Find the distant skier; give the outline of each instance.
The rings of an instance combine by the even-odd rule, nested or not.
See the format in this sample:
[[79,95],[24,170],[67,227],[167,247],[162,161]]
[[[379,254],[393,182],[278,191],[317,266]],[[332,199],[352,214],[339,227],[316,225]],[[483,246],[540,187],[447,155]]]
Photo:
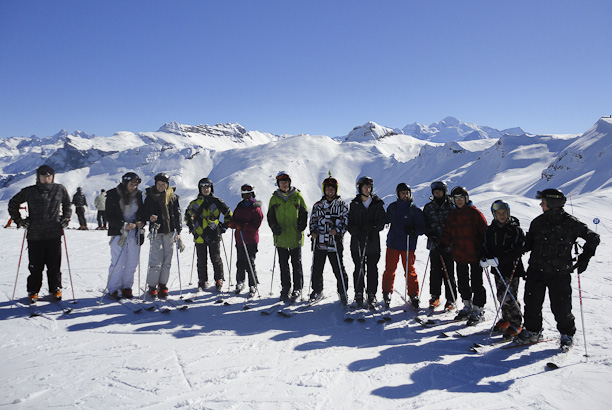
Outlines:
[[406,279],[407,293],[411,304],[415,309],[419,309],[419,287],[417,275],[414,265],[416,258],[415,254],[418,236],[425,232],[425,223],[423,212],[415,205],[410,188],[406,183],[399,183],[396,188],[397,200],[389,205],[386,212],[386,222],[390,224],[387,239],[386,260],[382,283],[383,293],[383,298],[387,307],[389,308],[394,285],[395,272],[400,256]]
[[[301,296],[304,281],[302,266],[301,251],[304,241],[303,231],[306,229],[308,221],[308,213],[306,204],[299,190],[291,185],[291,179],[288,173],[280,170],[276,177],[277,190],[273,193],[268,205],[267,220],[274,237],[274,243],[278,254],[281,280],[281,290],[280,301],[286,301],[290,298],[294,300]],[[291,270],[289,264],[291,258]]]
[[313,205],[309,227],[314,246],[312,274],[312,291],[309,301],[315,301],[322,298],[323,284],[323,272],[326,258],[329,260],[337,280],[337,290],[342,304],[347,305],[348,278],[343,262],[343,236],[347,230],[348,220],[348,207],[338,194],[338,183],[336,179],[330,176],[322,182],[323,197]]
[[[448,194],[448,186],[442,181],[435,181],[431,185],[432,196],[430,202],[425,205],[423,210],[425,221],[425,233],[428,238],[427,247],[430,251],[430,292],[429,309],[434,310],[440,303],[440,299],[442,284],[444,283],[446,301],[444,307],[445,311],[450,311],[455,310],[456,304],[457,290],[455,276],[454,262],[451,249],[441,244],[441,240],[446,223],[446,219],[449,213],[455,208],[454,204]],[[448,280],[446,276],[448,272]]]
[[144,202],[142,221],[150,221],[150,228],[151,242],[149,264],[147,277],[148,293],[151,299],[160,298],[165,299],[168,295],[167,285],[169,277],[175,239],[180,242],[181,222],[181,213],[178,195],[175,194],[175,188],[170,186],[170,177],[164,173],[158,173],[154,178],[156,184],[146,189],[146,196]]
[[142,217],[143,207],[142,191],[138,189],[141,179],[135,172],[128,172],[122,176],[120,184],[115,188],[109,190],[105,200],[105,207],[109,225],[108,234],[111,238],[110,242],[111,252],[111,263],[109,267],[109,275],[107,287],[108,293],[115,298],[133,298],[133,291],[134,273],[138,265],[141,246],[145,236],[140,230],[145,224]]
[[[537,193],[536,198],[541,200],[540,206],[544,212],[532,221],[526,237],[525,250],[531,251],[525,286],[524,301],[525,305],[523,331],[514,339],[520,343],[527,343],[541,339],[542,321],[542,307],[546,291],[548,288],[551,309],[557,323],[557,328],[561,334],[560,343],[563,350],[573,345],[573,338],[576,331],[574,315],[572,313],[572,302],[571,273],[576,268],[579,275],[585,271],[600,242],[600,237],[576,218],[563,210],[567,197],[558,189],[546,189]],[[576,263],[572,258],[572,246],[577,251],[577,237],[586,241]]]
[[75,205],[75,208],[79,223],[79,230],[88,230],[87,222],[85,215],[85,208],[88,206],[86,198],[82,191],[82,187],[78,187],[77,190],[72,199],[72,204]]
[[101,189],[100,194],[96,197],[94,201],[94,205],[97,210],[97,216],[98,230],[103,230],[107,229],[107,221],[105,215],[105,209],[106,199],[107,195],[104,189]]
[[[503,332],[506,338],[513,337],[519,334],[521,330],[522,318],[517,294],[519,285],[519,278],[526,276],[521,258],[524,244],[525,236],[520,226],[519,220],[510,214],[510,205],[503,201],[498,200],[492,203],[491,209],[493,220],[485,233],[481,262],[481,266],[486,267],[490,266],[495,278],[498,300],[503,304],[501,308],[501,318],[494,326],[495,332]],[[499,273],[504,278],[500,280]],[[504,283],[508,284],[508,291]],[[489,261],[494,261],[491,266]]]
[[[209,254],[213,267],[216,291],[221,291],[224,279],[224,273],[221,255],[221,236],[227,229],[232,213],[230,209],[223,200],[215,196],[213,182],[208,178],[202,178],[198,183],[198,197],[191,201],[185,213],[185,221],[194,238],[197,256],[198,282],[198,289],[206,289],[208,285],[207,254]],[[219,222],[222,214],[224,218],[223,223]]]
[[245,285],[245,276],[248,276],[249,288],[249,297],[255,296],[257,290],[258,280],[255,265],[255,258],[258,250],[259,236],[259,228],[263,219],[263,213],[261,208],[262,202],[255,199],[255,191],[253,186],[249,184],[244,184],[241,188],[241,195],[242,199],[237,205],[229,222],[229,228],[234,229],[237,257],[236,265],[237,269],[236,274],[236,294],[240,293]]
[[[377,302],[376,295],[378,287],[378,263],[381,254],[380,239],[380,232],[385,226],[386,215],[383,200],[373,193],[373,181],[371,177],[363,176],[357,180],[357,195],[350,203],[348,217],[348,230],[351,235],[350,249],[352,258],[355,266],[353,276],[355,292],[355,302],[358,306],[375,308]],[[364,299],[364,287],[367,294],[367,305]],[[367,286],[364,284],[367,277]]]
[[[27,229],[29,268],[30,274],[27,280],[27,292],[31,303],[35,303],[38,299],[38,295],[42,286],[43,271],[46,264],[49,292],[53,298],[60,300],[62,296],[61,271],[61,238],[63,234],[63,229],[67,227],[72,213],[70,197],[65,187],[54,182],[54,169],[47,165],[41,165],[36,172],[36,184],[23,189],[9,200],[8,207],[9,214],[19,227]],[[20,205],[25,202],[29,210],[29,216],[23,219],[19,211]]]
[[469,199],[468,191],[463,187],[458,186],[452,189],[451,194],[456,208],[449,213],[440,243],[445,247],[452,246],[452,253],[455,260],[459,289],[464,305],[463,309],[457,314],[457,319],[467,319],[467,325],[473,325],[480,322],[484,319],[484,306],[486,302],[486,293],[483,284],[483,270],[479,263],[481,250],[487,223],[485,218]]

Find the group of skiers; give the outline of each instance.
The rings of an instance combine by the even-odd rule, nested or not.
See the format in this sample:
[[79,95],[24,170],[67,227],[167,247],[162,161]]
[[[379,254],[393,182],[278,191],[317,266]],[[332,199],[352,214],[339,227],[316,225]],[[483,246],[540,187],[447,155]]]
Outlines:
[[[88,230],[87,219],[86,221],[85,211],[88,206],[86,197],[83,192],[81,187],[77,187],[77,191],[72,198],[72,203],[75,207],[76,212],[78,219],[79,226],[78,230]],[[106,191],[101,188],[100,194],[95,197],[94,205],[97,210],[97,216],[98,230],[108,230],[105,212],[106,204]]]
[[[380,232],[389,224],[382,287],[383,304],[390,306],[396,268],[400,258],[405,272],[407,301],[416,311],[420,307],[419,286],[414,266],[418,235],[426,234],[430,267],[429,306],[432,310],[439,306],[444,283],[445,311],[456,311],[459,296],[463,304],[455,317],[473,325],[483,320],[486,295],[482,272],[490,267],[497,287],[500,318],[494,329],[527,344],[542,338],[542,305],[547,288],[563,346],[571,346],[576,331],[571,300],[571,272],[575,269],[582,274],[599,243],[599,236],[580,221],[564,211],[566,197],[558,188],[538,191],[543,213],[533,220],[526,236],[517,219],[511,215],[509,203],[497,199],[491,206],[493,220],[490,225],[470,200],[468,191],[463,187],[454,187],[449,194],[447,185],[442,181],[432,182],[430,200],[422,210],[415,205],[410,186],[402,182],[396,186],[396,200],[385,209],[383,200],[374,193],[374,181],[365,175],[356,182],[357,194],[348,204],[338,195],[338,181],[330,175],[322,181],[322,198],[313,205],[309,219],[307,205],[286,171],[280,171],[276,177],[277,188],[270,198],[266,219],[272,232],[280,269],[281,301],[294,301],[301,297],[304,284],[301,253],[306,229],[311,239],[312,253],[310,303],[322,299],[324,265],[328,259],[336,278],[336,290],[343,305],[348,305],[349,280],[343,261],[343,239],[346,232],[351,234],[350,251],[354,266],[353,274],[354,304],[359,307],[376,308],[379,283],[378,263],[381,255]],[[150,247],[146,298],[166,298],[173,250],[184,251],[181,235],[183,219],[193,237],[197,257],[198,289],[209,287],[208,256],[212,262],[215,288],[220,291],[225,280],[221,255],[222,235],[229,228],[233,229],[237,253],[235,293],[241,293],[248,279],[250,297],[256,295],[258,282],[255,263],[263,212],[252,185],[242,184],[240,201],[233,212],[214,192],[213,182],[207,177],[198,181],[198,196],[190,202],[182,219],[179,200],[167,174],[160,173],[155,176],[155,185],[147,188],[145,194],[139,189],[140,176],[128,171],[117,186],[104,194],[104,212],[110,238],[111,258],[107,286],[108,293],[116,298],[131,298],[135,271],[139,263],[140,247],[145,240],[144,227],[149,222]],[[70,198],[65,188],[54,182],[54,169],[44,164],[38,168],[36,184],[23,189],[9,201],[9,212],[16,224],[27,229],[30,277],[27,286],[30,302],[36,302],[42,283],[42,271],[47,265],[50,294],[61,300],[61,237],[71,217]],[[517,293],[520,277],[526,278],[523,315]],[[575,264],[572,255],[578,237],[586,240]],[[523,267],[521,255],[531,251],[527,272]],[[26,201],[30,215],[23,219],[18,210]],[[82,200],[76,200],[80,187],[73,199],[78,215]]]

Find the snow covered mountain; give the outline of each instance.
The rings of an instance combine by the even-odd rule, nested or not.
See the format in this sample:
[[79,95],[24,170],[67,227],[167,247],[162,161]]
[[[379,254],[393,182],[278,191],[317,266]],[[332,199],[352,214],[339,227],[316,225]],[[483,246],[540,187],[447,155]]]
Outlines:
[[447,117],[442,120],[427,126],[416,123],[410,124],[403,128],[402,133],[413,136],[416,138],[432,142],[439,142],[443,143],[451,141],[466,141],[489,138],[498,138],[505,134],[516,135],[521,135],[526,133],[519,127],[503,130],[498,130],[490,127],[467,123],[462,122],[453,117]]

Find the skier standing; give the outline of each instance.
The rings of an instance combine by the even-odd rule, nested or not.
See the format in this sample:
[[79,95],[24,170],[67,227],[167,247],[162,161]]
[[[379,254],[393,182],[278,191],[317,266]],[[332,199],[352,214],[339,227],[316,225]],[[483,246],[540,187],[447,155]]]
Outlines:
[[108,234],[111,238],[110,242],[111,252],[111,263],[109,267],[109,275],[107,289],[109,294],[117,299],[122,298],[133,298],[132,288],[134,280],[134,273],[138,265],[141,246],[144,240],[144,234],[140,230],[144,225],[142,217],[143,207],[142,191],[138,189],[141,179],[135,172],[128,172],[122,176],[120,184],[107,192],[105,206],[109,224]]
[[174,244],[175,240],[180,241],[181,223],[181,214],[179,198],[175,193],[175,188],[170,186],[170,178],[164,173],[158,173],[154,178],[156,184],[147,188],[144,203],[142,220],[150,222],[151,245],[148,272],[147,276],[148,294],[152,300],[158,297],[165,299],[168,295],[167,285],[169,277]]
[[[62,296],[61,271],[61,237],[63,233],[63,229],[67,227],[72,213],[70,197],[65,187],[54,182],[54,169],[47,165],[41,165],[36,172],[36,184],[23,189],[9,200],[8,207],[9,214],[19,227],[27,229],[29,268],[30,274],[27,280],[27,292],[31,303],[35,303],[38,299],[38,294],[42,286],[43,271],[46,264],[49,292],[54,299],[60,300]],[[29,210],[29,216],[23,219],[19,211],[21,203],[26,203]]]
[[[492,203],[491,209],[493,220],[485,233],[481,263],[483,267],[491,266],[495,279],[497,291],[497,297],[501,305],[501,318],[494,326],[495,332],[503,332],[506,338],[518,335],[521,330],[522,317],[517,295],[520,277],[524,277],[525,273],[521,257],[525,237],[520,225],[519,220],[510,214],[510,205],[503,201],[499,200]],[[495,259],[493,266],[488,262]],[[499,277],[500,273],[504,281]]]
[[82,191],[82,187],[78,187],[77,190],[72,199],[72,204],[75,205],[75,208],[79,223],[79,230],[88,230],[87,223],[85,215],[85,208],[88,206],[86,198]]
[[[357,180],[357,196],[350,202],[348,217],[348,230],[351,235],[350,249],[355,268],[353,276],[355,291],[355,303],[359,306],[365,307],[364,294],[364,286],[367,293],[367,304],[368,308],[374,308],[377,302],[376,297],[378,285],[378,270],[377,266],[381,253],[379,232],[384,228],[386,217],[383,200],[373,193],[373,179],[364,175]],[[364,285],[367,276],[367,286]]]
[[[447,184],[442,181],[436,181],[431,184],[432,196],[430,202],[425,205],[423,210],[425,221],[425,233],[428,238],[427,247],[430,251],[430,292],[429,309],[435,309],[440,303],[439,299],[441,294],[442,285],[444,282],[446,301],[444,307],[446,311],[453,311],[456,307],[456,282],[455,277],[454,262],[451,250],[440,243],[446,223],[446,219],[448,215],[454,208],[454,204],[448,194]],[[448,280],[445,279],[448,272]]]
[[107,222],[105,214],[105,207],[106,199],[107,195],[104,189],[101,189],[100,194],[96,197],[94,201],[94,205],[97,210],[97,216],[98,230],[103,230],[107,229]]
[[[548,288],[551,309],[557,323],[557,328],[561,334],[560,342],[562,350],[573,345],[573,338],[576,331],[574,314],[572,314],[571,285],[571,273],[576,268],[579,275],[585,271],[600,242],[599,236],[576,218],[564,211],[563,207],[566,201],[565,195],[559,189],[546,189],[537,193],[536,198],[541,200],[542,214],[532,221],[526,237],[525,250],[531,251],[525,286],[524,301],[525,305],[523,330],[516,338],[516,342],[527,343],[541,339],[542,319],[542,307],[546,291]],[[572,259],[572,246],[576,247],[577,237],[585,240],[582,253],[578,256],[576,265]]]
[[467,326],[481,322],[484,318],[484,306],[486,302],[486,293],[483,283],[483,270],[479,263],[484,236],[487,226],[486,220],[482,213],[477,209],[469,199],[468,191],[463,187],[457,186],[452,189],[451,194],[456,208],[450,212],[447,218],[441,242],[444,247],[452,246],[452,253],[456,266],[459,289],[464,305],[463,309],[457,315],[457,319],[468,319]]
[[245,273],[248,277],[249,287],[249,296],[254,297],[256,292],[258,281],[255,266],[255,258],[258,250],[259,236],[259,228],[263,219],[263,213],[261,209],[261,201],[255,199],[255,192],[253,186],[245,183],[241,188],[241,193],[242,199],[238,204],[229,222],[229,228],[234,229],[237,257],[236,265],[237,269],[236,274],[236,294],[240,293],[244,287],[245,277]]
[[[278,254],[281,280],[281,290],[280,301],[287,301],[290,297],[294,300],[301,296],[303,285],[303,275],[301,255],[301,248],[304,242],[303,231],[307,228],[308,213],[306,204],[299,190],[291,185],[291,177],[284,171],[280,171],[275,178],[278,188],[273,194],[270,200],[267,215],[267,221],[273,233],[275,246]],[[291,267],[294,275],[290,273],[289,259],[291,259]],[[291,292],[292,281],[294,290]]]
[[326,258],[329,260],[337,280],[337,289],[342,305],[347,305],[348,278],[343,263],[343,236],[346,231],[348,222],[348,206],[337,193],[338,189],[338,183],[336,179],[330,176],[322,182],[323,197],[313,205],[309,227],[311,236],[314,243],[314,249],[312,273],[312,286],[313,290],[310,296],[311,302],[322,298],[323,284],[323,272]]
[[[221,291],[224,279],[224,273],[221,255],[221,236],[227,229],[232,213],[230,209],[223,200],[215,196],[213,182],[208,178],[202,178],[198,183],[198,197],[191,201],[185,213],[185,221],[194,238],[197,256],[198,282],[198,288],[205,289],[208,285],[208,271],[207,262],[209,254],[213,267],[216,291]],[[222,214],[224,219],[222,224],[219,219]]]
[[418,236],[425,232],[425,222],[423,213],[414,203],[410,187],[405,183],[399,183],[396,188],[397,200],[389,205],[386,214],[386,222],[390,224],[387,240],[386,261],[382,282],[383,292],[383,298],[388,309],[390,304],[397,264],[401,256],[406,279],[407,292],[411,304],[415,309],[419,309],[419,286],[416,271],[414,266],[416,258],[415,253]]

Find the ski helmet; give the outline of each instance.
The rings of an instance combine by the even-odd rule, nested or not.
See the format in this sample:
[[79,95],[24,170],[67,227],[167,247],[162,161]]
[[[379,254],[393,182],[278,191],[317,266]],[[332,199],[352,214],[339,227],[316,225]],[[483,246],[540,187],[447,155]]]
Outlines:
[[402,182],[398,184],[396,188],[396,195],[399,199],[400,195],[399,196],[400,192],[404,191],[408,191],[409,193],[409,199],[412,199],[411,189],[410,186],[403,182]]
[[328,186],[333,186],[335,189],[337,194],[338,190],[338,181],[330,175],[329,177],[323,180],[322,185],[322,190],[325,195],[325,187]]
[[566,198],[562,191],[558,189],[549,188],[542,191],[537,191],[536,199],[546,199],[546,203],[549,208],[562,208],[566,202]]
[[506,210],[509,218],[510,216],[510,208],[509,204],[501,200],[497,200],[492,203],[491,207],[491,211],[494,219],[496,219],[496,215],[495,212],[499,210]]
[[374,185],[373,179],[368,176],[361,176],[357,181],[356,187],[357,187],[358,194],[361,194],[361,188],[365,185],[370,185],[373,191],[373,183]]
[[136,183],[136,184],[140,184],[141,183],[141,179],[136,173],[132,172],[127,172],[129,173],[124,174],[121,179],[121,184],[125,186],[130,182],[132,181]]
[[431,185],[430,184],[432,195],[435,190],[442,190],[444,193],[444,195],[447,195],[448,191],[448,187],[447,184],[442,181],[435,181]]
[[39,167],[38,166],[36,173],[39,177],[41,175],[48,176],[53,176],[55,173],[54,169],[48,165],[43,165]]
[[210,187],[211,189],[211,194],[215,193],[214,192],[214,185],[211,179],[210,179],[206,177],[204,178],[202,178],[198,183],[198,190],[200,191],[202,187]]
[[158,173],[154,178],[155,182],[156,182],[160,181],[165,183],[169,185],[168,186],[170,185],[170,180],[169,176],[165,173],[161,172],[163,173]]
[[279,171],[276,177],[277,185],[278,186],[279,181],[289,181],[290,185],[291,183],[291,179],[289,174],[285,171]]
[[255,197],[255,193],[254,188],[252,185],[248,184],[243,184],[241,187],[241,195],[247,194],[251,194],[253,198]]
[[469,201],[469,196],[468,192],[466,188],[459,186],[455,186],[451,191],[451,195],[453,198],[453,202],[455,197],[457,197],[461,196],[465,198],[465,202],[468,203]]

